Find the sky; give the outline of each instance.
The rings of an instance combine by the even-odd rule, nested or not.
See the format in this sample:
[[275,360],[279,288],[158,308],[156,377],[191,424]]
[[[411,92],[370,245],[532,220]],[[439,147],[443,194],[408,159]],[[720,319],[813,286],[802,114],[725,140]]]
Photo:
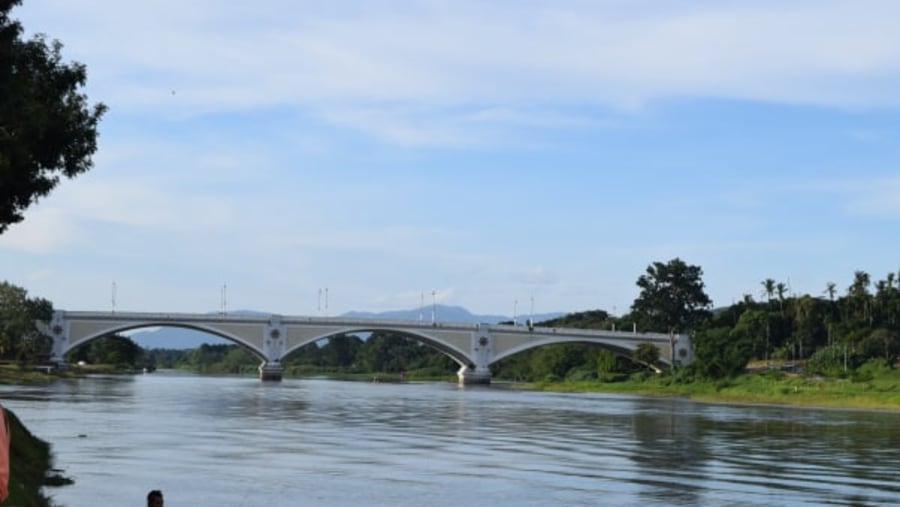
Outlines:
[[705,287],[715,306],[727,306],[749,294],[759,301],[766,277],[787,284],[792,294],[822,296],[829,281],[844,292],[858,269],[880,281],[900,266],[900,2],[872,0],[589,0],[351,0],[328,2],[291,0],[217,1],[27,0],[11,13],[27,30],[63,42],[63,58],[87,65],[89,101],[107,104],[92,170],[60,185],[26,212],[24,221],[0,235],[0,276],[65,310],[187,312],[247,309],[292,315],[337,315],[349,311],[387,311],[440,303],[503,315],[600,309],[623,315],[639,293],[636,281],[652,263],[678,258],[702,268]]

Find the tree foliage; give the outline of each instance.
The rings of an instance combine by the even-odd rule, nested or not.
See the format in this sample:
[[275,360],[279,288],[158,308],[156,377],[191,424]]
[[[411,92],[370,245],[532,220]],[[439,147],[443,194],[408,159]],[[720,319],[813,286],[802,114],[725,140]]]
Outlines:
[[19,22],[10,18],[10,10],[22,0],[0,0],[0,234],[9,226],[23,219],[23,211],[40,197],[45,196],[56,186],[61,176],[71,178],[90,169],[92,165],[91,157],[97,149],[97,125],[107,107],[101,103],[90,106],[86,96],[78,91],[86,82],[86,67],[78,63],[64,63],[61,54],[62,44],[57,41],[48,42],[42,34],[27,40],[22,40],[23,28]]
[[53,312],[52,304],[47,300],[40,298],[29,298],[25,289],[4,281],[0,283],[0,358],[33,361],[42,353],[49,351],[50,346],[49,339],[40,332],[37,327],[37,321],[49,322]]
[[751,336],[736,328],[722,327],[712,327],[701,330],[693,336],[695,360],[688,368],[703,377],[716,378],[731,377],[743,372],[753,354],[753,342]]
[[655,262],[646,268],[646,273],[640,276],[636,282],[641,291],[632,306],[632,314],[637,318],[644,329],[667,332],[685,332],[695,328],[710,316],[711,299],[705,293],[702,278],[702,270],[699,266],[689,265],[680,259],[676,258],[666,263]]
[[106,364],[133,368],[137,366],[144,353],[141,347],[125,336],[115,334],[98,338],[78,347],[67,355],[66,360],[71,363],[83,361],[90,364]]

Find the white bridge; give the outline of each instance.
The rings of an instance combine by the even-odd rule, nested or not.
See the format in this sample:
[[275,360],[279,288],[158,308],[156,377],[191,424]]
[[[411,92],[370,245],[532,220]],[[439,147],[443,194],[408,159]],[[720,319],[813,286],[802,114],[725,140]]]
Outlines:
[[489,384],[491,379],[490,365],[519,352],[551,344],[568,343],[593,343],[629,356],[640,344],[648,343],[657,347],[660,353],[660,363],[670,365],[676,362],[687,365],[694,357],[688,335],[681,335],[505,325],[410,321],[273,315],[263,316],[237,316],[216,314],[104,312],[85,312],[57,311],[45,331],[53,340],[52,360],[63,364],[65,354],[79,346],[101,337],[134,329],[150,327],[178,327],[198,330],[227,339],[245,347],[261,358],[260,377],[264,380],[280,380],[283,372],[281,361],[294,350],[322,339],[337,335],[381,331],[397,333],[425,343],[443,352],[460,365],[459,379],[462,384]]

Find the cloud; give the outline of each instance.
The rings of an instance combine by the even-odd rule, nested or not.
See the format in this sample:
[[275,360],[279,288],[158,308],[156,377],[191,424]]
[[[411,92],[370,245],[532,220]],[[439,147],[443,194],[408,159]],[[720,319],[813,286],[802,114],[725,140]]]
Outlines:
[[900,219],[900,177],[874,179],[852,183],[844,187],[842,191],[846,193],[846,209],[857,215],[870,216],[891,219]]
[[[900,38],[896,37],[894,20],[900,18],[900,4],[887,0],[740,3],[711,1],[687,2],[562,2],[538,0],[511,7],[505,2],[343,2],[337,5],[281,0],[263,0],[249,5],[200,0],[189,4],[168,0],[131,5],[85,0],[58,0],[25,5],[20,11],[29,29],[56,28],[70,55],[88,64],[92,94],[120,110],[161,115],[192,115],[286,106],[312,110],[336,126],[352,127],[394,144],[469,146],[483,134],[503,142],[502,130],[481,129],[471,136],[471,126],[491,117],[519,125],[534,125],[534,115],[514,113],[522,103],[544,104],[545,118],[558,115],[557,121],[537,122],[547,128],[579,121],[565,116],[564,105],[591,104],[628,111],[656,100],[683,97],[706,97],[844,107],[900,105]],[[483,108],[482,116],[459,114],[458,106]]]
[[560,281],[559,275],[551,270],[543,266],[534,266],[524,271],[515,272],[511,276],[513,280],[527,285],[540,286],[549,286],[558,284]]
[[80,230],[71,220],[67,211],[59,207],[36,207],[26,212],[26,219],[24,223],[14,224],[0,236],[0,248],[22,251],[32,253],[49,253],[77,240],[80,234]]

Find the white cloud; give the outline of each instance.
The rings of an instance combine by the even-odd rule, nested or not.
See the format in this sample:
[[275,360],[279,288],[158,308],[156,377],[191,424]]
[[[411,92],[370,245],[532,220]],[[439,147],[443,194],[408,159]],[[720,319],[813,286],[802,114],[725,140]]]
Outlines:
[[[627,109],[670,97],[713,97],[850,107],[900,104],[900,37],[896,37],[895,20],[900,18],[900,4],[886,0],[728,3],[722,2],[575,2],[535,1],[511,6],[505,2],[346,2],[328,8],[316,2],[265,0],[249,5],[203,0],[187,4],[170,0],[133,5],[85,0],[30,3],[20,10],[27,28],[48,30],[67,44],[67,54],[89,65],[92,94],[120,110],[181,115],[287,105],[310,108],[337,125],[353,126],[387,141],[405,144],[468,146],[476,136],[466,135],[474,120],[464,121],[451,106],[478,104],[501,111],[526,103],[558,104],[589,103]],[[530,124],[532,115],[506,114],[504,120]]]
[[0,248],[23,251],[31,253],[49,253],[77,240],[81,231],[71,219],[69,212],[59,207],[42,207],[38,206],[26,212],[26,219],[23,223],[14,224],[0,236]]
[[900,177],[877,179],[853,183],[843,187],[843,191],[848,193],[846,204],[847,209],[856,214],[894,219],[900,219]]
[[511,275],[514,280],[527,285],[542,286],[547,286],[559,284],[560,279],[559,275],[553,271],[543,266],[533,266],[524,271],[516,272]]

